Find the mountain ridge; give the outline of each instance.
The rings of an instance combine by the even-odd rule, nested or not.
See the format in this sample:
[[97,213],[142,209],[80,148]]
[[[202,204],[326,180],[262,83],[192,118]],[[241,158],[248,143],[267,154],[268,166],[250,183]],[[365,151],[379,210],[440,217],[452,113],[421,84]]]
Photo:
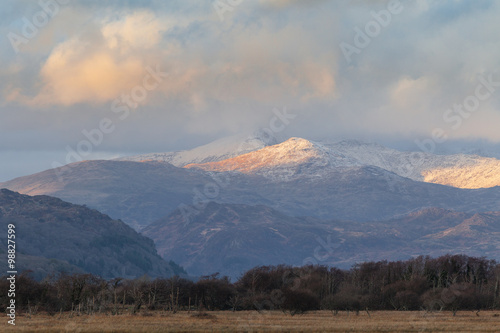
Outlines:
[[[224,160],[201,163],[191,163],[183,167],[221,172],[230,171],[236,171],[249,174],[258,174],[275,181],[285,181],[294,177],[298,170],[307,168],[308,172],[302,174],[310,177],[323,176],[328,169],[361,166],[375,166],[413,180],[470,189],[494,187],[500,185],[500,159],[463,154],[445,155],[437,155],[421,152],[403,152],[385,147],[375,143],[366,143],[355,140],[345,140],[333,143],[329,142],[317,142],[295,137],[280,143]],[[284,155],[288,155],[288,160],[284,159]],[[293,158],[301,155],[302,159]],[[300,161],[304,165],[301,169]]]
[[[17,266],[19,271],[30,269],[39,277],[45,273],[56,273],[47,271],[48,267],[33,265],[33,261],[41,261],[49,264],[53,260],[64,271],[73,271],[88,272],[107,278],[122,277],[127,278],[141,276],[145,274],[152,276],[170,276],[184,272],[174,264],[166,262],[158,256],[157,251],[152,240],[137,233],[131,228],[121,221],[112,219],[108,216],[84,206],[75,205],[51,196],[30,196],[21,194],[5,189],[0,189],[0,226],[6,230],[8,224],[15,224],[16,256],[21,256]],[[2,250],[7,248],[7,237],[0,241],[3,245]]]

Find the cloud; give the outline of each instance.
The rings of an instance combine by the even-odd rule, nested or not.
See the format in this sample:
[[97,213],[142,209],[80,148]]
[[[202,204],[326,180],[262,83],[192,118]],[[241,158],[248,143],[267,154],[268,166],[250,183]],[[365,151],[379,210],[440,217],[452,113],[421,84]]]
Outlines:
[[328,0],[260,0],[259,2],[262,6],[267,7],[278,9],[282,9],[288,7],[297,6],[297,5],[309,7],[319,3],[325,2]]
[[429,106],[428,101],[433,100],[434,95],[438,94],[439,89],[433,81],[431,77],[427,76],[423,76],[415,79],[406,76],[397,81],[389,92],[390,96],[390,102],[393,107],[402,110],[402,109],[415,111],[424,112]]
[[144,53],[159,44],[164,27],[152,12],[142,11],[136,13],[122,14],[115,20],[106,19],[99,25],[101,30],[93,31],[92,29],[60,43],[52,49],[39,73],[39,91],[33,98],[22,94],[19,89],[11,88],[7,95],[7,100],[17,100],[29,106],[43,106],[58,105],[69,106],[79,103],[99,104],[109,102],[141,82],[145,74],[145,61],[148,57]]
[[162,31],[166,30],[166,22],[161,22],[152,12],[146,11],[140,11],[130,15],[125,15],[119,20],[110,22],[102,27],[101,31],[109,49],[121,48],[122,54],[131,48],[133,49],[137,48],[150,49],[158,44],[161,39]]
[[[49,54],[39,73],[38,91],[34,97],[25,94],[19,89],[11,88],[6,97],[11,101],[16,100],[33,107],[57,105],[70,106],[81,103],[95,105],[108,103],[141,82],[147,66],[159,66],[169,72],[169,77],[158,89],[165,101],[176,101],[188,105],[191,113],[216,112],[213,105],[221,105],[225,108],[239,108],[241,101],[250,101],[267,104],[266,111],[279,101],[290,103],[306,103],[312,100],[330,100],[335,98],[335,57],[333,52],[321,50],[321,46],[313,43],[310,33],[292,25],[276,26],[272,17],[262,19],[262,24],[236,24],[229,33],[223,34],[211,19],[203,16],[193,23],[164,13],[154,13],[145,9],[131,13],[125,11],[99,19],[82,32],[56,45]],[[213,37],[207,40],[201,33],[219,37],[212,46]],[[239,116],[246,111],[235,111]]]
[[141,61],[133,57],[128,57],[124,59],[118,59],[112,53],[105,49],[86,51],[91,45],[75,40],[71,40],[58,46],[51,54],[42,68],[41,73],[43,85],[41,92],[33,99],[32,104],[54,104],[71,105],[84,102],[95,103],[106,102],[115,98],[123,91],[131,88],[140,78],[143,73],[143,65]]

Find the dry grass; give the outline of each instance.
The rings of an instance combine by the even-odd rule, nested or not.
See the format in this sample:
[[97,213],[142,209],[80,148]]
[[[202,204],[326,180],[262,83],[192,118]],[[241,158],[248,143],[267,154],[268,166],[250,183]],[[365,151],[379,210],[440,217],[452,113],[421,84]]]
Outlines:
[[209,312],[205,315],[195,313],[179,312],[174,314],[157,311],[134,315],[127,314],[115,316],[101,314],[76,316],[70,317],[69,313],[58,314],[51,316],[39,314],[30,318],[22,315],[17,317],[15,328],[6,328],[7,322],[0,331],[35,332],[438,332],[500,332],[500,311],[480,311],[479,316],[474,312],[466,311],[458,312],[454,318],[450,312],[437,312],[433,313],[384,311],[370,312],[371,317],[365,312],[357,316],[353,313],[349,314],[342,312],[335,316],[331,312],[325,311],[312,312],[302,315],[291,316],[278,311],[259,313],[254,311],[234,312]]

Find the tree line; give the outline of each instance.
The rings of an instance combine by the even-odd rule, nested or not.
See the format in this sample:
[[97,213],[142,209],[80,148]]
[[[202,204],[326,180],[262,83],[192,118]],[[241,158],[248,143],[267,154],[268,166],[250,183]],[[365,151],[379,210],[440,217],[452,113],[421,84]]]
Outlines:
[[[448,310],[452,311],[463,310],[500,309],[500,265],[493,260],[462,255],[447,255],[436,258],[422,256],[404,261],[391,261],[367,262],[355,265],[349,270],[323,266],[312,266],[294,267],[285,265],[256,267],[246,272],[233,284],[228,277],[220,277],[218,273],[200,278],[195,281],[177,277],[151,279],[146,276],[132,280],[118,278],[106,280],[91,274],[79,274],[50,276],[38,282],[26,272],[17,277],[16,305],[19,310],[33,313],[44,311],[54,314],[58,312],[69,311],[84,313],[107,312],[113,314],[134,313],[142,309],[171,311],[214,310],[255,310],[259,311],[280,310],[294,314],[318,309],[330,310],[335,314],[339,311],[403,310]],[[7,296],[8,282],[5,276],[0,282],[0,303],[5,308],[9,300]]]

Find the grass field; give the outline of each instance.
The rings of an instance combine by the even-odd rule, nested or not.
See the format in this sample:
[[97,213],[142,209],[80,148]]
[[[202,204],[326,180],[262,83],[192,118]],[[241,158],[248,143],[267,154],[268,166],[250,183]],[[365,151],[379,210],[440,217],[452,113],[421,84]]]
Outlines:
[[330,311],[318,311],[305,314],[292,316],[278,311],[259,313],[255,311],[231,312],[208,312],[200,314],[196,312],[179,312],[175,314],[157,311],[155,312],[144,312],[134,315],[127,314],[115,316],[101,314],[73,316],[69,313],[57,314],[53,316],[38,314],[30,317],[23,315],[16,317],[16,327],[8,327],[7,318],[0,331],[35,332],[500,332],[500,311],[482,311],[477,314],[470,311],[457,312],[456,317],[449,312],[436,312],[432,313],[418,312],[379,311],[367,313],[363,312],[357,316],[353,313],[349,314],[342,312],[335,316]]

